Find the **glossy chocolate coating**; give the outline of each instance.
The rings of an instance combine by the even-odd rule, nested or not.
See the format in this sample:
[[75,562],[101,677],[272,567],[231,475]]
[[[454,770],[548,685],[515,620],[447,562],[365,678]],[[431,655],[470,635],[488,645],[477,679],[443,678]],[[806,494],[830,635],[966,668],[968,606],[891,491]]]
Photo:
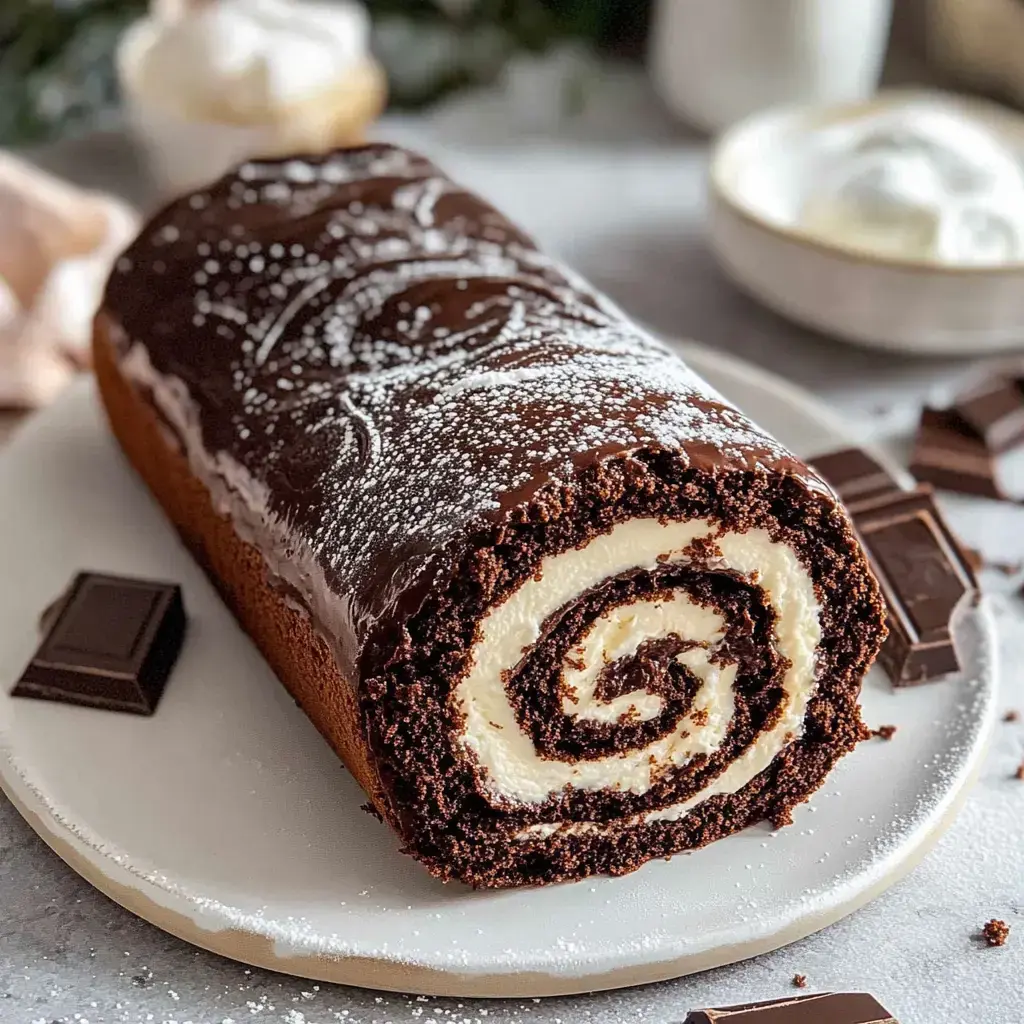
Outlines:
[[506,519],[543,489],[553,494],[588,466],[638,450],[684,452],[691,465],[709,471],[780,471],[797,476],[830,503],[835,500],[818,478],[692,374],[669,349],[636,327],[606,299],[548,257],[490,205],[452,182],[423,157],[384,145],[313,158],[246,164],[208,190],[179,200],[158,214],[119,263],[108,286],[103,315],[125,354],[140,344],[158,379],[173,382],[206,451],[242,467],[261,516],[284,530],[289,551],[307,554],[338,601],[338,620],[320,624],[335,641],[343,671],[358,678],[361,653],[374,631],[392,631],[456,565],[474,528]]

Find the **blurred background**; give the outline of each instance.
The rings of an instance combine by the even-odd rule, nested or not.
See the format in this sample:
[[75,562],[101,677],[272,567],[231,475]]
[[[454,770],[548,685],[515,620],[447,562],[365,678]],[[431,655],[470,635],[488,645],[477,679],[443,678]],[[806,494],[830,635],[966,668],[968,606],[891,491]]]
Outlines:
[[[940,281],[883,280],[881,291],[845,266],[806,266],[785,250],[794,233],[881,258],[1018,270],[1024,297],[1024,119],[1013,110],[1024,100],[1024,3],[1019,0],[2,0],[0,18],[0,409],[45,405],[88,361],[89,321],[111,261],[154,204],[202,184],[249,156],[319,151],[376,137],[420,148],[516,218],[645,323],[671,337],[691,337],[783,371],[820,393],[855,372],[859,386],[842,399],[874,409],[901,380],[933,378],[900,362],[907,351],[960,358],[1024,344],[1024,300],[993,293],[995,277],[963,297]],[[772,144],[746,145],[742,167],[711,181],[738,123],[762,111],[789,107],[810,118],[846,118],[859,126],[842,138],[777,130]],[[769,223],[774,247],[723,226],[725,208]],[[998,101],[975,116],[949,106],[950,94]],[[966,226],[971,244],[943,257],[934,247]],[[889,356],[822,342],[821,334],[884,347]],[[922,104],[892,98],[894,86],[927,90]],[[932,323],[907,323],[904,309],[936,308]],[[761,280],[759,268],[788,267],[786,280]],[[797,148],[807,159],[794,171],[789,154]],[[951,342],[945,326],[964,320]],[[867,323],[865,307],[882,310]],[[881,115],[870,105],[885,96]]]
[[[641,63],[647,51],[654,0],[367,0],[366,7],[372,21],[372,47],[387,72],[391,108],[409,110],[428,106],[457,91],[497,82],[517,56],[547,54],[569,47]],[[5,0],[0,9],[0,145],[22,146],[109,124],[120,103],[115,54],[122,32],[151,9],[147,0]],[[888,3],[863,2],[886,27],[886,51],[892,51],[903,80],[924,72],[1015,100],[1024,97],[1024,63],[1016,60],[1024,41],[1024,12],[1017,0],[894,0],[890,46]],[[745,0],[752,11],[759,5],[796,31],[817,8],[833,16],[841,31],[849,2],[819,3]],[[666,0],[664,6],[695,9],[715,6],[705,0]],[[586,87],[582,81],[569,88],[568,104]],[[816,41],[807,34],[807,47]]]
[[[387,71],[392,106],[402,109],[423,107],[455,91],[496,81],[515,54],[539,54],[571,42],[639,58],[651,13],[645,0],[371,0],[365,5],[373,22],[372,46]],[[8,146],[31,143],[102,124],[120,101],[114,54],[124,28],[150,11],[146,0],[5,0],[0,10],[0,92],[6,98],[0,113],[0,143]]]

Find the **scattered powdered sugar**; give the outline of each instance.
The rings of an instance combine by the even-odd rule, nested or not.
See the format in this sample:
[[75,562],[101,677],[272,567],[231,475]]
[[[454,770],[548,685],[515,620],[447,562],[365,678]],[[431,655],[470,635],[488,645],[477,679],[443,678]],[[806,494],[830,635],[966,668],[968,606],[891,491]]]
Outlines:
[[486,518],[529,496],[539,485],[572,477],[582,461],[648,446],[709,446],[740,467],[786,459],[787,453],[712,391],[675,356],[569,271],[543,255],[503,217],[440,174],[427,160],[399,149],[377,145],[322,160],[249,163],[210,191],[182,201],[161,214],[123,261],[109,288],[108,305],[131,341],[143,343],[157,372],[177,379],[196,410],[204,445],[236,460],[267,490],[271,512],[317,560],[336,590],[373,594],[382,564],[408,580],[426,567],[434,554]]

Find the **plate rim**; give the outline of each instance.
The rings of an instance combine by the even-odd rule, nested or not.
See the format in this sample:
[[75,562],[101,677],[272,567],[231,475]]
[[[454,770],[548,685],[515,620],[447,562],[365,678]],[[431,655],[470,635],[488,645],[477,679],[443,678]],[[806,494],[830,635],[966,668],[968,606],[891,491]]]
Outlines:
[[[573,974],[518,969],[466,972],[449,966],[358,954],[277,952],[274,938],[204,918],[205,927],[194,917],[168,907],[153,894],[173,899],[173,892],[98,850],[57,815],[19,770],[13,748],[0,728],[0,787],[32,828],[61,859],[96,888],[134,914],[189,943],[251,965],[316,980],[382,990],[468,998],[513,998],[568,995],[653,983],[732,963],[774,950],[829,926],[875,898],[915,867],[954,820],[980,770],[996,714],[998,662],[994,620],[988,602],[981,601],[977,618],[990,659],[971,742],[952,777],[919,817],[915,830],[892,851],[870,863],[836,887],[839,898],[776,924],[769,934],[759,933],[743,941],[635,962],[608,964],[615,957],[604,952]],[[742,359],[691,341],[672,341],[673,348],[700,374],[712,366],[770,393],[785,404],[796,405],[837,435],[849,437],[851,444],[863,444],[835,414],[802,388]],[[11,443],[31,443],[33,423]],[[885,453],[867,444],[891,468],[893,464]]]

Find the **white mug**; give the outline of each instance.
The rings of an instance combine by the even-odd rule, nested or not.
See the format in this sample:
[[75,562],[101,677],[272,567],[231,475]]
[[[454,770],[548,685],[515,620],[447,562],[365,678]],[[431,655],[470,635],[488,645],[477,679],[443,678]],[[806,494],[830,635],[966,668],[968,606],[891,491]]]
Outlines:
[[864,99],[875,91],[886,51],[893,0],[658,0],[652,27],[649,62],[653,83],[673,114],[704,131],[716,132],[757,111],[780,103],[809,102],[837,103]]

